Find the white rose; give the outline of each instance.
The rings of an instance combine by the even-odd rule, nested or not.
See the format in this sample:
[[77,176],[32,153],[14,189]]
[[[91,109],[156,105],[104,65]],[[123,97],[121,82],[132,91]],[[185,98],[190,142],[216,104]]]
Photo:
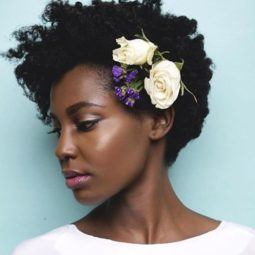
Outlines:
[[180,72],[174,62],[167,60],[162,60],[154,64],[153,64],[151,69],[149,78],[146,77],[144,80],[144,85],[145,89],[150,96],[152,104],[155,104],[155,107],[165,109],[172,105],[176,99],[179,93],[181,77]]
[[113,59],[118,62],[124,63],[130,65],[141,65],[147,62],[150,65],[152,65],[152,59],[157,46],[151,42],[148,42],[144,40],[140,39],[127,40],[124,36],[123,36],[115,40],[121,47],[113,50]]

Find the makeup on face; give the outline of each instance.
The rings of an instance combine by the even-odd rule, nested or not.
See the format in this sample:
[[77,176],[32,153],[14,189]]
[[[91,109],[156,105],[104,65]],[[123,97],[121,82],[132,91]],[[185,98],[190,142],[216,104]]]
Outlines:
[[[104,105],[100,105],[92,102],[84,101],[80,101],[68,107],[67,107],[65,111],[68,117],[72,118],[76,124],[78,130],[83,131],[88,131],[101,120],[99,116],[101,115],[97,114],[89,114],[92,115],[97,116],[97,118],[90,118],[83,121],[78,121],[78,119],[83,119],[78,117],[78,113],[83,109],[89,109],[94,107],[98,108],[98,107],[102,108],[106,107]],[[59,123],[59,121],[55,113],[51,112],[50,112],[49,116],[51,117],[52,121],[52,126],[58,126],[53,123]],[[60,128],[55,128],[49,132],[47,133],[49,134],[58,132],[58,137],[60,137]],[[83,114],[79,114],[80,115],[82,115]]]
[[68,178],[66,178],[66,182],[65,182],[68,187],[72,189],[82,188],[86,186],[87,182],[89,182],[89,181],[92,177],[92,175],[88,174],[84,174],[86,175],[81,175]]

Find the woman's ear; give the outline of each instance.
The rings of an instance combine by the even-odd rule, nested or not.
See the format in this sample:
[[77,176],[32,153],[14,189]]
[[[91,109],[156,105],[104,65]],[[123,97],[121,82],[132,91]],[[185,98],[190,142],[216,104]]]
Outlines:
[[175,114],[175,111],[173,107],[171,107],[167,109],[161,112],[163,113],[159,115],[153,117],[152,122],[151,129],[149,133],[149,136],[151,140],[157,140],[165,136],[171,129],[172,128]]

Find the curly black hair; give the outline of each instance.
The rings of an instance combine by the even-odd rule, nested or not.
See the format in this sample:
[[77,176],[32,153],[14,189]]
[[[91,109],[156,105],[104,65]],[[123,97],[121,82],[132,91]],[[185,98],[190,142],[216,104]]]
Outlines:
[[[159,47],[159,51],[170,51],[164,56],[172,61],[180,62],[183,58],[185,62],[181,71],[182,81],[195,95],[198,100],[197,104],[190,93],[185,93],[174,102],[175,118],[171,131],[167,133],[164,161],[165,165],[169,166],[175,161],[180,150],[192,139],[196,138],[200,135],[204,120],[209,112],[208,105],[208,95],[210,88],[210,80],[213,73],[211,67],[213,63],[211,59],[207,57],[204,48],[204,36],[197,32],[197,21],[184,16],[178,16],[168,13],[163,14],[161,10],[161,0],[126,1],[122,0],[107,2],[103,2],[99,0],[92,0],[91,5],[83,5],[80,1],[72,5],[68,1],[58,0],[52,0],[46,6],[42,15],[42,25],[35,25],[22,27],[12,33],[19,42],[16,48],[12,48],[1,54],[4,58],[22,60],[15,68],[15,75],[19,85],[23,88],[25,96],[37,104],[37,117],[46,125],[51,124],[51,118],[48,114],[50,102],[50,88],[66,72],[79,64],[87,64],[104,67],[110,71],[114,63],[112,57],[112,50],[117,47],[116,38],[124,36],[128,39],[133,39],[135,34],[141,33],[141,27],[149,39]],[[137,101],[132,109],[122,103],[123,107],[132,115],[137,116],[141,113],[161,114],[162,110],[152,105],[148,94],[142,90],[141,99]],[[115,88],[107,86],[108,91]]]

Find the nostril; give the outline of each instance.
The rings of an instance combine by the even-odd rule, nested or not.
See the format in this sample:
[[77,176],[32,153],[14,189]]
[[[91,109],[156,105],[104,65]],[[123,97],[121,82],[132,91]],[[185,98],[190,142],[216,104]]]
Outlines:
[[75,158],[77,154],[77,147],[72,143],[60,142],[55,149],[55,154],[57,158],[61,161],[65,162],[67,161],[71,159],[69,158]]

